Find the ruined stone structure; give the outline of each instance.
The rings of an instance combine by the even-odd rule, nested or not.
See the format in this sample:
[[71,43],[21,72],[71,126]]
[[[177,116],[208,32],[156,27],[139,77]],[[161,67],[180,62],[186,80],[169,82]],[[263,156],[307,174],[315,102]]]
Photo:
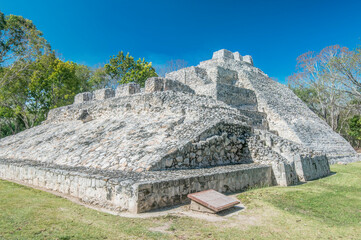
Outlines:
[[214,189],[221,192],[239,191],[254,186],[276,185],[287,186],[327,176],[330,172],[329,161],[353,161],[356,155],[351,146],[308,109],[296,96],[284,86],[271,80],[261,71],[253,66],[253,58],[223,50],[214,53],[212,60],[202,62],[196,67],[187,68],[168,74],[166,78],[149,78],[144,89],[133,83],[118,86],[117,90],[105,89],[79,94],[75,97],[74,104],[51,110],[44,124],[0,140],[0,178],[27,184],[58,192],[78,198],[86,203],[117,211],[142,212],[189,201],[186,194],[208,189]]

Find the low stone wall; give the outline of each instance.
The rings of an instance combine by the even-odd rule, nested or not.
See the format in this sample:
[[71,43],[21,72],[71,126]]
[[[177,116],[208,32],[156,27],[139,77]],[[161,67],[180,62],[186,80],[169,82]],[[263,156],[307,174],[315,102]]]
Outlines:
[[80,104],[85,102],[92,101],[94,97],[93,93],[89,92],[85,92],[77,94],[74,98],[74,104]]
[[208,189],[214,189],[221,192],[231,192],[243,190],[255,186],[268,186],[274,184],[271,167],[266,165],[252,164],[243,164],[201,169],[170,171],[159,171],[138,173],[119,171],[104,171],[92,169],[68,167],[51,164],[47,164],[31,161],[26,161],[8,160],[0,159],[0,179],[13,181],[53,191],[76,198],[87,204],[108,209],[114,211],[127,211],[138,213],[173,205],[188,202],[187,194]]
[[330,174],[330,168],[327,157],[324,155],[318,155],[314,156],[304,155],[299,154],[294,156],[295,170],[296,168],[297,175],[300,181],[304,182],[316,179],[327,176]]
[[104,100],[110,98],[115,97],[115,91],[113,89],[109,88],[105,88],[103,89],[95,90],[93,93],[94,100],[101,100],[99,101]]
[[130,83],[124,84],[120,84],[117,88],[115,93],[115,97],[127,96],[130,95],[138,93],[142,92],[141,91],[140,85],[132,82]]
[[77,172],[72,169],[67,169],[62,166],[51,166],[30,161],[18,161],[0,160],[0,179],[19,182],[37,187],[46,189],[77,198],[85,203],[109,209],[115,211],[124,211],[129,209],[133,209],[136,204],[135,199],[137,189],[134,189],[131,182],[124,181],[120,182],[116,179],[111,179],[107,177],[99,174],[93,175],[76,168]]
[[276,179],[279,179],[279,185],[290,185],[295,184],[300,181],[303,182],[312,180],[327,176],[330,174],[330,168],[327,156],[321,152],[314,151],[294,142],[282,138],[269,132],[261,130],[256,130],[256,138],[260,138],[258,141],[264,142],[264,146],[269,148],[283,157],[287,161],[272,163]]
[[[237,165],[222,167],[218,168],[219,172],[203,172],[203,174],[196,174],[182,178],[177,178],[166,180],[155,181],[151,183],[143,183],[138,185],[138,196],[136,213],[145,212],[150,210],[189,202],[187,196],[188,194],[205,190],[212,189],[223,193],[227,193],[239,191],[247,189],[251,187],[260,186],[269,186],[274,185],[274,182],[271,167],[264,165]],[[193,172],[197,173],[197,169]]]
[[186,92],[191,94],[195,94],[194,90],[192,90],[189,86],[182,83],[181,82],[170,79],[158,77],[153,77],[146,80],[145,85],[145,92],[149,93],[153,92],[162,91],[173,91]]
[[207,72],[205,69],[197,67],[191,66],[193,67],[184,68],[174,72],[168,73],[166,74],[166,78],[173,79],[185,84],[189,85],[190,87],[196,91],[196,94],[204,94],[202,93],[197,92],[197,86],[201,86],[203,85],[212,83],[212,80],[208,78]]

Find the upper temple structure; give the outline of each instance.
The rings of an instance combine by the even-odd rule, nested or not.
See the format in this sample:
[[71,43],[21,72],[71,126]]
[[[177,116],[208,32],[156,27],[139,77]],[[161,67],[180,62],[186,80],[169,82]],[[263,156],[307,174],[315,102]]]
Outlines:
[[212,59],[195,66],[168,73],[165,78],[151,78],[146,81],[144,89],[134,83],[120,85],[115,89],[103,89],[79,94],[75,97],[74,104],[51,110],[42,125],[24,131],[15,135],[0,139],[0,178],[54,191],[77,198],[86,203],[115,211],[129,211],[139,213],[163,207],[188,202],[187,194],[209,189],[225,192],[241,191],[254,186],[275,185],[287,186],[327,176],[330,172],[329,163],[358,161],[357,154],[347,141],[335,132],[315,114],[287,87],[274,81],[259,69],[255,67],[251,56],[242,56],[237,52],[233,53],[227,50],[221,50],[214,53]]

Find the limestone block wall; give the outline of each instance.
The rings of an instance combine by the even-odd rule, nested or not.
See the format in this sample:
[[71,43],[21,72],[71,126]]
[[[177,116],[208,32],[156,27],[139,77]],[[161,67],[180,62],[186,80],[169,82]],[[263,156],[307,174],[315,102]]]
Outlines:
[[268,124],[267,118],[267,114],[265,113],[254,111],[248,110],[244,110],[240,109],[239,111],[241,114],[246,116],[250,118],[252,122],[251,123],[252,126],[256,129],[262,129],[267,130],[269,129]]
[[96,206],[98,206],[116,211],[123,211],[135,208],[136,202],[137,189],[128,181],[119,182],[100,175],[94,175],[67,169],[63,167],[38,164],[30,161],[13,161],[0,159],[0,179],[19,182],[25,184],[58,192],[62,194],[77,198],[85,203]]
[[253,64],[253,60],[251,56],[249,55],[247,55],[243,57],[243,61],[248,63],[253,66],[254,62]]
[[257,111],[257,99],[255,93],[251,90],[235,86],[236,82],[238,81],[237,72],[228,70],[221,67],[214,67],[207,69],[201,70],[201,68],[196,67],[192,67],[181,70],[167,74],[166,76],[188,85],[194,90],[196,94],[210,96],[217,100],[224,102],[230,106],[242,109],[247,110]]
[[[264,146],[269,148],[287,160],[280,164],[277,162],[272,161],[275,175],[277,175],[276,179],[283,179],[281,185],[288,183],[287,185],[292,185],[299,181],[302,182],[313,180],[330,175],[330,169],[327,156],[324,153],[315,151],[308,149],[301,145],[275,135],[267,131],[260,130],[256,130],[255,138],[264,143]],[[268,161],[264,159],[261,159],[262,164]]]
[[93,93],[89,92],[85,92],[83,93],[77,94],[74,99],[74,104],[78,104],[89,101],[93,100]]
[[231,85],[235,85],[238,79],[238,75],[237,71],[233,71],[229,69],[225,69],[225,68],[219,66],[215,66],[215,67],[206,68],[205,70],[207,73],[208,78],[214,83],[226,84]]
[[188,86],[178,81],[175,81],[170,79],[158,77],[154,77],[147,79],[147,80],[145,84],[145,92],[149,93],[153,92],[162,91],[170,91],[168,90],[174,91],[185,92],[193,94],[195,94],[194,90],[193,90]]
[[241,56],[239,52],[234,52],[233,55],[234,59],[238,61],[243,61],[243,57]]
[[[205,69],[193,66],[191,67],[184,68],[174,72],[168,73],[166,74],[166,78],[176,80],[184,84],[192,87],[192,89],[196,89],[194,87],[201,85],[205,85],[213,82],[212,80],[208,78],[207,72]],[[196,92],[198,95],[197,91]]]
[[[220,49],[222,50],[219,50],[213,53],[212,59],[223,59],[225,58],[230,59],[234,59],[234,54],[232,52],[225,49]],[[239,53],[238,54],[239,56]]]
[[227,104],[233,107],[239,108],[240,109],[257,111],[257,101],[255,93],[251,90],[223,84],[217,84],[216,87],[216,94],[215,92],[216,99],[226,103]]
[[122,84],[118,86],[116,90],[115,97],[127,96],[130,95],[138,93],[142,92],[141,91],[140,85],[135,83],[129,83],[125,84]]
[[215,173],[208,173],[198,174],[188,178],[178,178],[166,181],[156,181],[151,184],[147,183],[138,185],[139,192],[137,202],[137,212],[142,212],[173,205],[190,202],[186,194],[212,189],[224,193],[234,192],[244,190],[251,187],[262,186],[272,186],[274,183],[272,171],[270,166],[260,165],[241,167],[237,166],[230,166],[222,171]]
[[158,173],[126,174],[120,172],[94,171],[94,173],[83,168],[74,168],[38,163],[31,161],[24,161],[0,159],[0,179],[12,181],[52,191],[58,192],[66,196],[74,197],[87,204],[107,209],[118,212],[127,211],[138,213],[173,205],[190,202],[186,194],[209,189],[214,189],[224,193],[244,190],[251,187],[262,186],[270,186],[274,184],[272,172],[270,166],[262,165],[243,165],[227,166],[210,169],[180,170],[171,172],[163,171]]
[[158,162],[149,169],[152,170],[181,169],[198,168],[234,164],[256,163],[268,164],[272,166],[275,180],[278,185],[285,186],[293,185],[298,183],[320,178],[330,174],[330,170],[327,157],[323,154],[304,148],[303,146],[281,138],[269,132],[258,130],[253,133],[249,127],[222,122],[220,122],[202,133],[196,138],[185,144],[177,148],[172,149]]
[[253,65],[253,60],[251,56],[249,55],[241,56],[239,52],[235,52],[233,53],[230,51],[225,49],[221,49],[213,53],[212,59],[219,60],[229,60],[227,59],[235,60],[239,62],[244,62],[248,64]]
[[195,92],[195,93],[199,95],[214,96],[215,90],[214,80],[210,79],[206,70],[202,68],[196,67],[189,67],[187,68],[181,69],[177,71],[169,73],[166,74],[166,78],[173,79],[178,81],[191,87]]
[[93,92],[94,100],[104,100],[108,98],[111,98],[115,96],[115,91],[113,89],[109,88],[104,88],[106,89],[102,89],[96,90]]
[[272,172],[273,172],[276,183],[280,186],[289,186],[297,184],[299,182],[295,168],[293,163],[289,163],[286,161],[280,161],[278,162],[272,162]]
[[183,169],[198,168],[224,165],[231,164],[251,163],[252,161],[251,156],[246,156],[244,147],[247,139],[251,133],[251,128],[246,126],[245,126],[220,122],[201,133],[195,138],[177,148],[172,149],[158,162],[149,170]]
[[311,156],[307,155],[298,154],[294,156],[294,161],[295,167],[297,174],[298,177],[301,182],[304,182],[324,177],[330,175],[330,167],[328,163],[328,159],[323,155],[321,155]]

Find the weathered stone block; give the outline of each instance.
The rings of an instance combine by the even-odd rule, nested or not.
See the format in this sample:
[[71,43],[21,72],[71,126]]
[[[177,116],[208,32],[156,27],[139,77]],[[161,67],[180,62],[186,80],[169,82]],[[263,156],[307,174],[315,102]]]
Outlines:
[[164,91],[164,78],[156,77],[151,77],[153,78],[148,78],[145,83],[145,92],[149,93],[152,92],[160,91]]
[[211,82],[208,78],[206,69],[201,68],[192,66],[187,68],[181,69],[177,71],[169,73],[166,74],[166,78],[176,80],[189,86],[193,88],[194,89],[198,86],[202,87],[205,84],[211,83]]
[[85,102],[93,100],[93,94],[90,92],[82,92],[84,93],[80,93],[75,96],[74,100],[74,104],[84,103]]
[[234,52],[233,55],[234,59],[238,61],[243,61],[243,57],[241,56],[239,52]]
[[297,174],[300,181],[304,182],[324,177],[330,174],[330,168],[329,166],[327,157],[324,155],[316,156],[310,157],[312,156],[303,156],[299,154],[298,154],[294,156],[295,168]]
[[106,88],[102,89],[96,90],[93,92],[94,100],[104,100],[108,98],[111,98],[115,96],[115,91],[113,89],[109,88]]
[[198,203],[194,201],[191,201],[190,208],[191,210],[201,212],[214,214],[217,212],[210,209],[205,207]]
[[253,60],[251,56],[249,55],[247,55],[243,57],[243,61],[244,61],[252,65],[253,67]]
[[211,79],[213,83],[221,83],[226,84],[233,85],[237,82],[238,78],[238,76],[237,72],[232,70],[226,69],[222,67],[217,66],[217,67],[207,69],[207,73],[210,80]]
[[135,83],[128,83],[126,84],[122,84],[117,87],[115,95],[116,97],[132,95],[133,94],[140,93],[141,91],[140,85]]
[[173,91],[177,91],[186,92],[194,94],[195,92],[188,86],[178,81],[170,79],[158,77],[154,77],[147,79],[147,80],[145,84],[145,92],[152,93],[150,92],[165,91],[169,91],[169,90]]
[[251,90],[243,88],[240,88],[223,84],[217,84],[216,89],[216,94],[215,98],[218,100],[222,101],[232,106],[237,107],[243,109],[243,107],[246,108],[253,110],[256,110],[257,106],[257,99],[255,93]]
[[277,162],[273,162],[272,164],[272,168],[275,180],[277,185],[284,186],[289,186],[298,183],[298,178],[295,169],[294,163]]
[[234,56],[232,52],[225,49],[223,49],[218,51],[217,51],[213,53],[213,55],[212,59],[234,59]]

